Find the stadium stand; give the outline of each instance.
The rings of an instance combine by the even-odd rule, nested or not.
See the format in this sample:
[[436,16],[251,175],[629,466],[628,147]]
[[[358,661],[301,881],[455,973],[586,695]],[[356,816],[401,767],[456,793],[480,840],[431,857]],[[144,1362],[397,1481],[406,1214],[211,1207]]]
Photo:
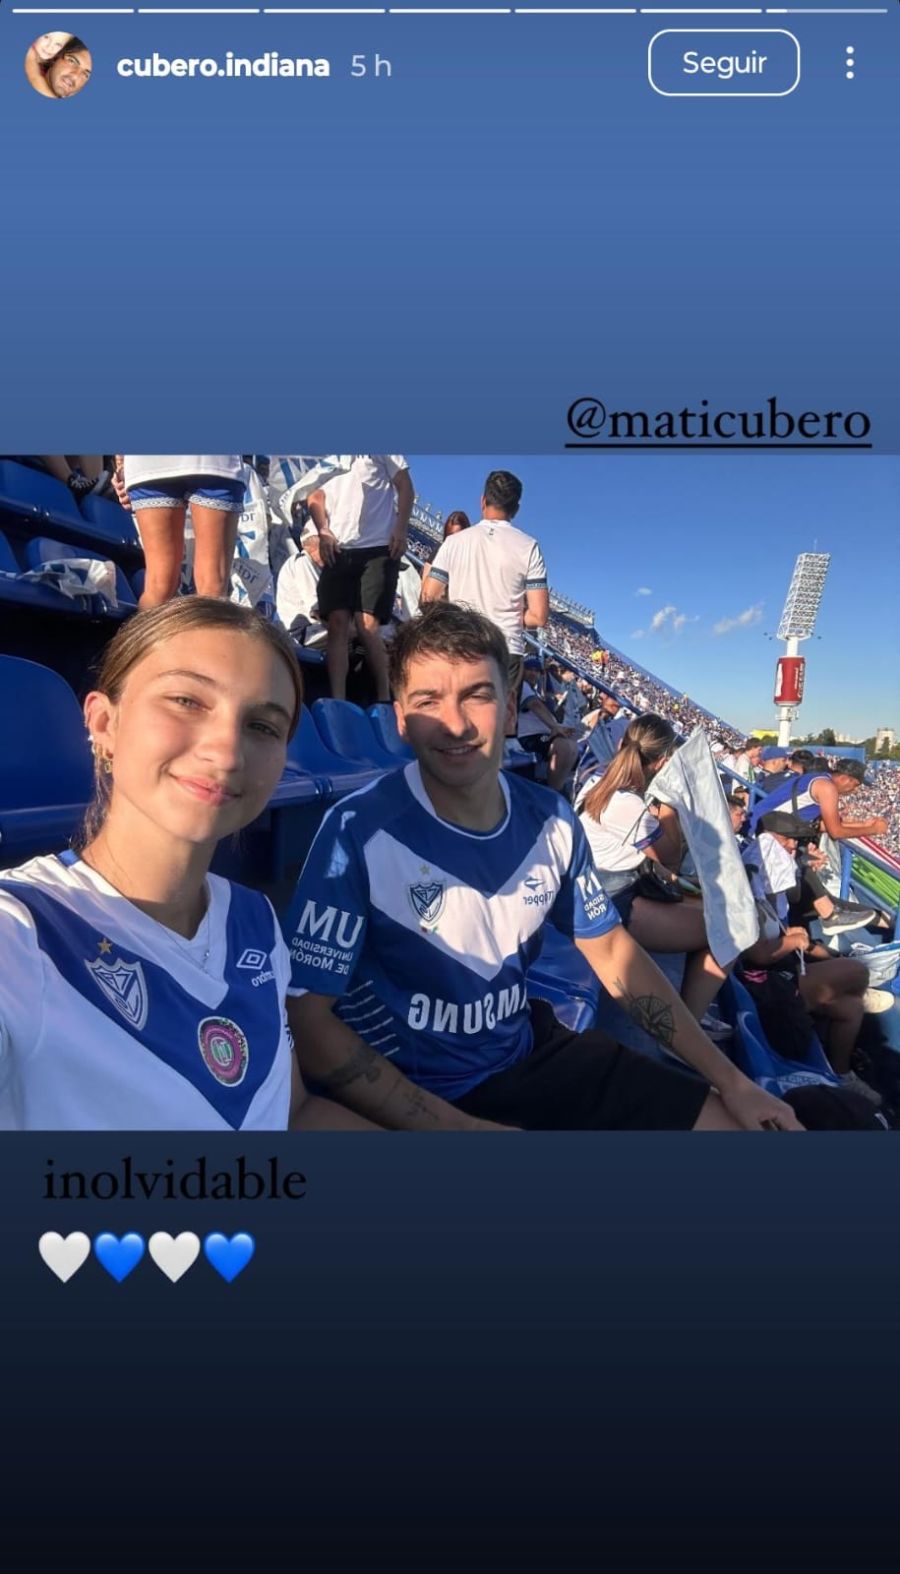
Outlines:
[[[131,516],[108,498],[89,497],[79,506],[68,489],[51,477],[7,458],[0,460],[0,709],[8,741],[0,774],[0,867],[8,868],[37,853],[62,850],[76,831],[92,789],[92,771],[79,701],[90,685],[91,670],[115,623],[134,612],[142,586],[141,551]],[[357,705],[324,698],[324,655],[298,647],[309,701],[290,747],[284,775],[264,814],[234,844],[219,848],[215,871],[266,888],[279,906],[327,808],[410,758],[390,707]],[[745,735],[625,656],[596,629],[593,611],[554,590],[548,627],[530,645],[543,663],[554,662],[587,680],[595,695],[611,693],[631,712],[654,710],[684,735],[699,726],[711,738],[737,750]],[[658,1055],[659,1049],[613,1005],[573,946],[548,927],[546,944],[528,979],[529,994],[549,1001],[565,1025],[580,1030],[597,1024],[624,1042]],[[896,913],[900,881],[900,769],[886,763],[870,770],[871,782],[856,799],[862,813],[887,815],[893,822],[883,847],[857,848],[845,858],[842,897],[857,887]],[[778,1062],[765,1040],[753,1003],[736,982],[721,991],[722,1014],[734,1029],[734,1056],[744,1069],[764,1085],[778,1086],[797,1069]],[[104,607],[96,596],[74,601],[49,584],[23,577],[48,561],[103,559],[114,565],[117,608]],[[410,521],[410,556],[426,566],[441,541],[441,518],[428,505],[416,504]],[[678,986],[682,957],[655,958]],[[812,1072],[823,1082],[834,1079],[823,1056]]]
[[68,685],[55,673],[39,664],[0,654],[0,725],[6,739],[16,738],[15,747],[6,747],[0,778],[0,867],[10,868],[37,853],[64,847],[82,820],[92,789],[93,771],[80,707]]

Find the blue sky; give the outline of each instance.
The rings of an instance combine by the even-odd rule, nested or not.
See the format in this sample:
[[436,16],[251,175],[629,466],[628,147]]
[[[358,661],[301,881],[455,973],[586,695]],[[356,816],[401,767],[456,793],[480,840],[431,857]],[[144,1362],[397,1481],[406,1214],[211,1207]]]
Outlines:
[[491,467],[512,469],[525,485],[518,524],[541,541],[552,585],[593,608],[600,633],[635,660],[743,729],[765,726],[775,718],[772,700],[776,655],[784,648],[774,638],[796,555],[803,550],[833,554],[814,637],[800,646],[807,659],[806,693],[794,731],[801,734],[827,726],[863,738],[883,724],[900,732],[900,458],[876,456],[602,455],[588,453],[556,456],[410,456],[410,465],[418,496],[445,512],[462,507],[475,522],[484,478]]

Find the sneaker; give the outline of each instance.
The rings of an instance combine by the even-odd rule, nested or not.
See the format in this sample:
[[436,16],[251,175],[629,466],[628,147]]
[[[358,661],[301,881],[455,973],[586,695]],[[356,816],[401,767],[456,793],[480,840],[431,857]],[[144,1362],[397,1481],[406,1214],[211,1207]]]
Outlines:
[[890,991],[870,987],[864,992],[863,999],[865,1013],[880,1014],[891,1011],[893,1008],[895,997]]
[[876,918],[876,912],[873,908],[852,907],[848,904],[840,904],[836,902],[831,916],[820,920],[822,933],[826,936],[836,935],[862,927],[866,927]]
[[852,1071],[839,1077],[841,1086],[865,1099],[879,1109],[883,1102],[881,1095],[860,1077]]
[[708,1013],[700,1020],[700,1025],[707,1037],[715,1044],[727,1043],[733,1036],[733,1028],[717,1016]]
[[79,502],[92,495],[101,493],[110,480],[109,471],[103,470],[94,482],[77,469],[70,474],[67,484],[74,497]]

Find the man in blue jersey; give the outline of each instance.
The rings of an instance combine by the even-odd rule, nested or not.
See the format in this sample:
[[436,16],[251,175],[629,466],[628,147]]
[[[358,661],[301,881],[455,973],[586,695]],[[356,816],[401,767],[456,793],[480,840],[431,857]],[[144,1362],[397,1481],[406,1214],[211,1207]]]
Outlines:
[[[579,821],[558,794],[500,772],[504,734],[514,709],[505,640],[496,625],[472,610],[441,600],[398,630],[390,654],[398,724],[416,760],[337,804],[324,819],[299,881],[286,926],[292,957],[289,1017],[305,1073],[334,1097],[384,1126],[407,1129],[603,1129],[607,1128],[798,1129],[792,1110],[751,1083],[713,1046],[660,971],[628,934],[595,873]],[[526,975],[547,920],[572,938],[603,984],[641,1026],[701,1073],[702,1080],[620,1047],[598,1030],[576,1035],[561,1027],[548,1006],[526,1000]]]
[[[857,821],[843,817],[839,799],[851,796],[865,782],[865,766],[855,759],[839,759],[832,769],[823,761],[823,769],[812,768],[800,774],[792,773],[754,806],[750,816],[750,835],[755,834],[762,816],[777,811],[790,812],[796,819],[808,823],[810,838],[814,839],[823,829],[834,842],[863,836],[878,837],[887,833],[887,821],[881,817]],[[827,860],[808,840],[801,858],[801,899],[795,910],[795,917],[819,917],[823,934],[827,938],[869,925],[879,918],[876,909],[833,899],[817,873]]]

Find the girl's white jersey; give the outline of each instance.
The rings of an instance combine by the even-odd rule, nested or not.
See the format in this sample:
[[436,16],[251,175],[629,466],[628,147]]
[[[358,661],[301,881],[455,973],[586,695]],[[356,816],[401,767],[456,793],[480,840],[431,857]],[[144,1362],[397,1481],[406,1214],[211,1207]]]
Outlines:
[[209,908],[195,938],[187,941],[142,912],[73,854],[40,857],[0,875],[0,1129],[286,1130],[288,1124],[292,1051],[283,1007],[291,964],[271,907],[265,896],[212,875],[208,876]]

